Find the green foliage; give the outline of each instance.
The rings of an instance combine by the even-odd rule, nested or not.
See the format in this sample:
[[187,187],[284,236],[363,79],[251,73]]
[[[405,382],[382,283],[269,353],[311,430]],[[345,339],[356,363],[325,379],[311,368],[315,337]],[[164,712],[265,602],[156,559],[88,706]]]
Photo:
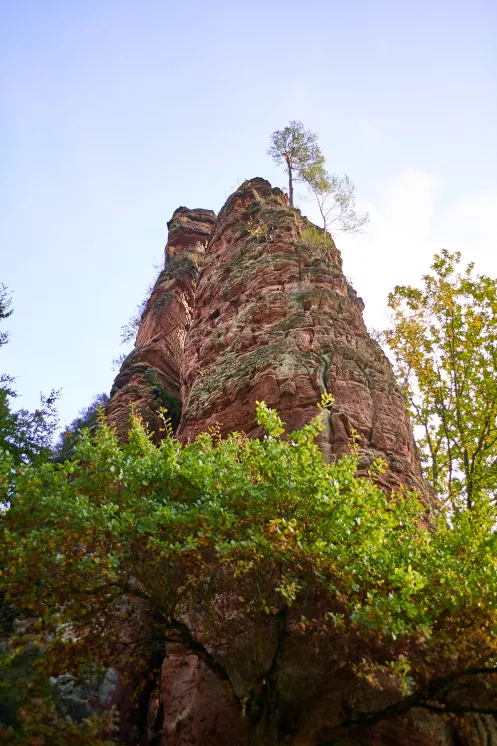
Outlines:
[[61,433],[53,451],[53,458],[59,462],[63,462],[73,456],[74,451],[77,440],[80,436],[83,429],[88,428],[92,431],[96,428],[100,408],[105,408],[109,401],[109,396],[105,393],[101,393],[95,397],[89,406],[81,410],[78,416],[65,429],[63,433]]
[[266,223],[262,222],[258,222],[253,220],[251,220],[248,225],[247,230],[250,235],[255,237],[259,239],[260,238],[265,238],[269,231],[269,227]]
[[356,212],[355,186],[347,175],[340,177],[336,175],[330,175],[321,163],[311,165],[302,171],[302,177],[317,202],[323,223],[325,233],[332,225],[337,231],[355,233],[363,231],[369,221],[369,213],[360,214]]
[[[52,391],[48,397],[41,396],[41,406],[33,412],[23,408],[16,410],[12,410],[10,401],[18,395],[13,387],[14,379],[7,374],[1,374],[0,379],[0,449],[9,453],[12,467],[28,462],[42,462],[50,455],[53,435],[57,426],[56,402],[60,392]],[[0,320],[4,320],[12,314],[11,303],[6,286],[0,285]],[[0,347],[8,342],[8,333],[3,331],[0,334]]]
[[333,240],[329,234],[313,225],[310,224],[302,230],[299,244],[301,249],[309,256],[318,256],[324,259],[329,259],[332,254],[336,249]]
[[[16,496],[2,523],[3,589],[12,605],[39,619],[38,630],[46,676],[79,671],[91,661],[107,665],[110,659],[129,661],[129,649],[162,649],[169,642],[181,642],[200,658],[223,683],[232,703],[245,713],[257,734],[276,695],[298,712],[307,691],[327,683],[320,665],[351,669],[379,687],[401,680],[404,693],[422,692],[435,677],[452,675],[452,690],[440,692],[445,707],[468,667],[497,665],[497,566],[496,507],[489,500],[479,499],[472,512],[453,510],[449,521],[442,513],[428,522],[424,507],[413,494],[394,495],[388,500],[371,479],[356,478],[357,458],[354,452],[333,463],[326,463],[315,441],[323,427],[320,418],[283,438],[283,425],[276,413],[259,403],[256,422],[267,432],[259,441],[235,433],[222,440],[214,431],[185,446],[169,436],[156,448],[136,417],[133,421],[128,444],[120,445],[111,429],[103,423],[93,436],[85,430],[76,445],[74,462],[25,467],[17,473]],[[281,671],[288,683],[298,650],[313,657],[313,665],[298,671],[298,693],[281,689]],[[286,670],[285,637],[293,638],[293,664]],[[437,703],[435,688],[424,699]],[[322,404],[325,410],[333,404],[329,396]],[[62,633],[69,623],[72,635]]]
[[41,406],[33,412],[23,408],[13,411],[10,405],[10,398],[15,397],[17,393],[9,387],[1,386],[0,391],[0,448],[9,452],[15,465],[21,464],[25,462],[42,462],[49,457],[52,451],[52,438],[57,426],[56,402],[60,393],[54,391],[47,397],[41,396]]
[[323,264],[328,265],[336,261],[336,248],[333,240],[330,234],[309,223],[301,232],[300,239],[296,245],[296,252],[299,263],[299,278],[304,280],[303,265],[305,260],[306,264],[306,275],[308,276],[312,270],[312,263],[308,260],[314,260],[319,270],[323,271]]
[[203,250],[203,244],[200,242],[190,247],[190,252],[175,256],[169,257],[165,271],[168,278],[184,278],[192,280],[197,276],[202,258],[202,254],[198,253],[197,246]]
[[148,382],[156,400],[161,408],[165,411],[166,418],[169,419],[173,431],[176,431],[180,423],[182,408],[182,402],[179,397],[165,390],[157,372],[151,368],[146,369],[143,377]]
[[273,132],[271,136],[271,146],[267,152],[277,164],[286,166],[289,179],[289,193],[290,205],[294,205],[293,192],[293,182],[297,180],[303,180],[303,171],[311,167],[315,167],[324,162],[317,140],[316,134],[304,129],[302,122],[292,120],[284,129]]
[[325,234],[331,225],[344,232],[361,232],[369,222],[369,213],[360,214],[356,211],[355,186],[347,175],[342,177],[328,173],[325,167],[325,159],[319,147],[316,134],[304,129],[303,123],[292,120],[287,127],[273,133],[271,137],[271,147],[267,152],[278,165],[284,165],[288,171],[290,205],[294,206],[294,181],[301,181],[305,183],[317,202],[323,222],[323,227]]
[[63,718],[59,717],[50,698],[34,697],[18,710],[18,720],[15,727],[10,726],[6,730],[0,731],[0,744],[6,743],[10,746],[72,746],[112,746],[117,742],[110,736],[105,737],[105,733],[112,734],[116,729],[112,712],[92,716],[79,723],[74,721],[70,718]]
[[474,275],[472,263],[459,273],[460,255],[443,251],[433,259],[432,272],[424,276],[422,289],[409,286],[397,286],[389,298],[389,305],[392,310],[392,326],[386,333],[386,339],[394,355],[398,373],[409,401],[414,422],[421,430],[420,446],[426,473],[435,494],[441,498],[448,497],[453,504],[464,504],[471,508],[481,495],[495,498],[497,494],[497,280],[481,275]]

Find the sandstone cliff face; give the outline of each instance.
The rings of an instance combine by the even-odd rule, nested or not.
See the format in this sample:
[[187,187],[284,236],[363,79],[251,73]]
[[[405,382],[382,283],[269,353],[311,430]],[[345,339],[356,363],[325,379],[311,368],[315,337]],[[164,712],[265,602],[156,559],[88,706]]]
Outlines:
[[286,195],[261,178],[244,183],[222,208],[208,245],[205,263],[199,278],[192,326],[187,336],[181,378],[184,411],[178,435],[185,441],[215,425],[224,434],[237,429],[258,436],[254,420],[256,401],[263,401],[277,410],[290,431],[300,427],[314,416],[321,393],[331,393],[336,401],[321,440],[321,447],[328,458],[340,455],[349,445],[353,430],[359,437],[361,468],[365,470],[380,455],[389,465],[382,484],[387,488],[401,484],[420,486],[420,470],[406,410],[388,361],[378,345],[369,337],[362,317],[363,303],[344,277],[340,253],[330,239],[329,246],[314,246],[320,235],[297,210],[289,207]]
[[310,223],[288,204],[287,196],[261,178],[246,182],[230,197],[217,218],[212,211],[178,208],[170,221],[165,268],[157,280],[142,317],[134,351],[126,359],[114,383],[107,415],[123,438],[128,428],[129,404],[135,404],[159,441],[163,424],[157,414],[161,405],[167,408],[181,439],[187,441],[210,427],[218,427],[222,435],[237,429],[255,436],[261,434],[254,423],[256,401],[262,400],[278,410],[289,431],[302,426],[314,416],[321,393],[331,393],[336,401],[319,444],[328,458],[338,456],[349,447],[351,435],[356,432],[360,449],[360,467],[363,472],[380,456],[389,465],[381,483],[387,490],[400,484],[421,487],[420,469],[406,410],[386,356],[368,334],[362,318],[363,304],[343,275],[341,255],[331,240],[327,247],[313,247]]
[[107,411],[109,421],[115,426],[120,437],[125,437],[129,427],[130,404],[134,404],[159,441],[162,436],[164,424],[159,414],[160,407],[167,408],[174,428],[178,425],[181,414],[180,380],[185,338],[192,319],[196,277],[216,215],[210,210],[190,210],[184,207],[179,207],[168,224],[169,235],[165,250],[165,267],[158,277],[142,315],[134,349],[124,362],[114,383]]

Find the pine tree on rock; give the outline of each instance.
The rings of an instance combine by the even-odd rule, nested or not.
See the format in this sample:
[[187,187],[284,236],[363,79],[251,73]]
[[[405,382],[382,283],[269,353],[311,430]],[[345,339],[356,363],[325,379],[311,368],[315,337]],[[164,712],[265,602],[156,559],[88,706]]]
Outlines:
[[323,168],[324,159],[317,141],[317,134],[305,129],[301,121],[291,121],[284,129],[275,131],[271,136],[271,146],[267,152],[278,165],[286,165],[288,174],[290,206],[294,206],[294,181],[304,181],[303,173],[305,169],[320,167]]

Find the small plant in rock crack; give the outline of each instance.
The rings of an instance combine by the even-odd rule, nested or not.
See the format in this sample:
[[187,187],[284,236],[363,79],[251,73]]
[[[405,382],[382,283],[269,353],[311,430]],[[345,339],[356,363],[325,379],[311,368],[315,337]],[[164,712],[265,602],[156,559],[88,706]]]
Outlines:
[[247,229],[249,234],[257,238],[261,238],[266,236],[269,231],[269,226],[265,223],[258,223],[252,220],[250,220]]

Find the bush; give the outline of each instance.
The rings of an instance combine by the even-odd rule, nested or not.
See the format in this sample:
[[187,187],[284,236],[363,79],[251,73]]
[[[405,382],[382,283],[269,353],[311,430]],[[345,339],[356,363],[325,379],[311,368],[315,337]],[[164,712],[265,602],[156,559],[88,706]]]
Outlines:
[[310,225],[301,231],[300,246],[304,253],[309,256],[317,256],[322,259],[329,260],[332,254],[335,249],[335,245],[329,233],[325,232],[313,225]]

